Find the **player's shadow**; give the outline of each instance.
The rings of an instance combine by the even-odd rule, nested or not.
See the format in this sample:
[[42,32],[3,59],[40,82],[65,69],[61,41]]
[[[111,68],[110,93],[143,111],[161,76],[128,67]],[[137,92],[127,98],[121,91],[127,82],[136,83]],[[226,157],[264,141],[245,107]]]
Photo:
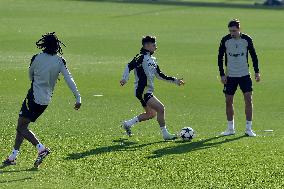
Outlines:
[[[242,138],[246,137],[246,135],[243,135],[238,137],[232,138],[228,138],[224,136],[219,136],[206,139],[198,141],[190,142],[177,141],[176,143],[180,145],[169,147],[164,148],[153,151],[151,156],[146,157],[149,158],[157,158],[162,157],[168,155],[175,154],[179,154],[201,150],[211,148],[221,144],[238,140]],[[214,140],[217,140],[221,138],[226,138],[223,140],[214,142]]]
[[[2,170],[7,167],[5,166],[1,166],[0,169],[0,175],[8,173],[12,173],[27,172],[31,172],[38,171],[38,169],[36,168],[21,169],[19,170]],[[6,180],[2,180],[1,179],[0,184],[8,183],[23,182],[24,182],[28,180],[32,180],[34,178],[30,177],[23,177],[25,178],[16,179]]]
[[8,183],[21,182],[25,182],[32,179],[32,177],[24,177],[26,178],[16,179],[8,180],[0,181],[0,184]]
[[7,167],[5,166],[1,166],[0,169],[0,174],[11,173],[27,172],[34,172],[38,171],[38,168],[34,168],[34,167],[26,169],[12,170],[2,170]]
[[150,143],[137,145],[137,142],[128,141],[128,139],[121,139],[117,140],[113,140],[113,142],[117,144],[110,146],[106,146],[100,147],[86,151],[77,153],[72,153],[68,155],[65,159],[70,160],[75,160],[83,158],[94,155],[96,155],[113,152],[122,151],[136,151],[136,150],[144,147],[150,145],[163,142],[164,141]]

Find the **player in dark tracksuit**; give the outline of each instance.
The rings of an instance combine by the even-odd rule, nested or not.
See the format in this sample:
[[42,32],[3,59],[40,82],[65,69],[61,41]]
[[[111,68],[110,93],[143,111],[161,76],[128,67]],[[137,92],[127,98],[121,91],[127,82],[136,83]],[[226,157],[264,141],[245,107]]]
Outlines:
[[[252,104],[252,81],[250,76],[248,60],[248,53],[251,56],[253,64],[255,75],[255,79],[258,83],[260,81],[260,77],[258,65],[258,58],[254,47],[252,38],[246,34],[240,32],[240,24],[239,20],[235,19],[229,22],[228,26],[230,33],[222,38],[219,49],[218,60],[218,65],[221,78],[221,81],[224,85],[224,92],[226,99],[226,111],[228,123],[228,127],[226,131],[220,134],[225,135],[235,135],[234,119],[233,98],[238,85],[243,92],[245,104],[246,122],[246,127],[245,134],[249,136],[257,136],[252,129],[252,113],[253,109]],[[226,70],[225,72],[223,64],[225,55],[225,60]]]
[[171,77],[167,76],[161,71],[156,59],[153,55],[156,49],[156,38],[151,36],[147,36],[142,39],[142,43],[143,47],[141,48],[140,53],[136,55],[132,61],[126,66],[122,79],[119,83],[123,86],[129,78],[129,74],[131,70],[134,70],[135,78],[135,95],[138,99],[145,110],[145,112],[137,116],[132,119],[123,122],[122,125],[128,135],[131,136],[131,127],[135,124],[139,122],[148,120],[154,118],[157,114],[157,120],[160,126],[164,140],[171,140],[176,138],[176,135],[170,134],[167,130],[165,122],[165,109],[163,104],[153,95],[154,89],[154,78],[156,77],[163,80],[179,85],[179,86],[184,84],[184,80]]

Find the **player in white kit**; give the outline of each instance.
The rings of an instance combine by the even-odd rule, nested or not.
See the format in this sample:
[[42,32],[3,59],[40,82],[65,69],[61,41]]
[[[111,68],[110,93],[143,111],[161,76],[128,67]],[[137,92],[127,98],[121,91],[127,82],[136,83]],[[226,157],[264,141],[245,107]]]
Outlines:
[[33,56],[31,62],[29,69],[29,76],[31,83],[31,87],[28,91],[28,94],[23,102],[22,107],[20,111],[18,120],[16,136],[14,148],[10,156],[3,162],[3,166],[14,165],[16,164],[16,159],[19,152],[20,147],[24,139],[28,140],[31,143],[36,147],[38,151],[38,155],[34,163],[34,166],[37,167],[41,164],[43,160],[50,152],[50,150],[42,144],[32,131],[28,129],[30,122],[35,122],[38,117],[42,114],[47,107],[50,102],[56,82],[58,79],[60,73],[62,73],[67,84],[73,93],[76,99],[75,106],[74,108],[77,110],[81,107],[81,97],[79,92],[73,79],[71,74],[67,68],[66,61],[61,55],[63,54],[62,52],[61,45],[65,46],[57,37],[54,32],[43,35],[42,37],[36,44],[39,49],[42,49],[42,52]]
[[[252,99],[253,90],[252,85],[251,75],[249,71],[248,56],[250,54],[252,61],[255,74],[255,78],[256,82],[260,82],[260,74],[258,62],[258,58],[255,50],[252,38],[248,35],[241,32],[240,29],[240,21],[236,19],[229,21],[228,28],[230,33],[222,38],[219,49],[218,60],[218,65],[221,78],[221,81],[224,85],[224,92],[226,100],[226,113],[228,122],[228,126],[226,131],[221,133],[224,135],[235,135],[234,112],[233,102],[234,100],[234,95],[238,87],[239,86],[243,93],[245,103],[246,125],[245,134],[252,137],[257,136],[252,129],[253,108]],[[226,70],[225,71],[223,65],[225,61]]]
[[165,118],[165,110],[164,106],[157,97],[154,96],[154,78],[156,77],[159,79],[164,80],[179,86],[184,84],[184,80],[171,77],[167,76],[161,71],[156,59],[153,55],[157,48],[156,45],[156,38],[152,36],[147,36],[142,39],[142,47],[139,54],[137,54],[131,62],[127,64],[122,78],[120,82],[122,86],[126,84],[131,70],[134,70],[135,78],[135,95],[138,99],[143,107],[145,112],[129,120],[123,122],[122,125],[128,135],[131,136],[131,129],[136,123],[148,120],[153,118],[157,116],[157,120],[159,124],[162,133],[163,139],[168,140],[172,140],[177,138],[176,135],[169,133],[166,127]]

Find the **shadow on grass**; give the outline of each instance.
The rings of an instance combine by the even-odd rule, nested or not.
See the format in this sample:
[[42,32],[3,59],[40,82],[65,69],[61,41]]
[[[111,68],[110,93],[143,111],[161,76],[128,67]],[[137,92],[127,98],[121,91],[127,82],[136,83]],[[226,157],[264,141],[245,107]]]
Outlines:
[[8,173],[12,173],[25,172],[34,172],[38,171],[38,168],[34,168],[34,167],[26,169],[12,170],[2,170],[8,166],[2,166],[1,168],[0,166],[1,171],[0,169],[0,174]]
[[238,3],[234,3],[214,2],[209,2],[211,1],[205,2],[191,1],[187,1],[167,0],[76,0],[79,1],[98,2],[109,2],[118,3],[145,4],[164,5],[184,6],[199,7],[228,8],[236,8],[255,9],[264,9],[283,10],[284,6],[265,6],[261,4],[254,4]]
[[117,144],[110,146],[106,146],[100,147],[83,152],[76,153],[72,153],[68,155],[65,159],[68,160],[75,160],[83,158],[94,155],[97,155],[105,153],[121,151],[135,151],[140,148],[151,145],[164,142],[164,141],[155,142],[151,143],[137,145],[137,143],[135,142],[128,141],[128,139],[121,139],[117,140],[113,140],[114,143],[118,143]]
[[33,178],[31,177],[24,177],[26,178],[16,179],[8,180],[0,181],[0,184],[9,183],[23,181],[31,180]]
[[[8,173],[12,173],[27,172],[34,172],[39,170],[36,168],[23,169],[17,170],[2,170],[7,167],[6,166],[1,166],[0,169],[0,175],[3,174]],[[1,180],[0,183],[1,184],[9,183],[20,182],[34,179],[31,177],[25,177],[23,178],[17,179],[5,180]]]
[[147,157],[148,158],[157,158],[168,155],[175,154],[179,154],[186,153],[194,151],[206,149],[214,147],[221,144],[238,140],[242,138],[246,137],[246,135],[243,135],[238,137],[232,138],[227,138],[227,136],[224,140],[215,142],[213,141],[222,138],[224,138],[224,136],[222,136],[214,137],[198,141],[194,142],[188,142],[178,141],[175,143],[179,144],[179,145],[171,147],[168,147],[160,149],[153,151],[153,153],[152,155]]

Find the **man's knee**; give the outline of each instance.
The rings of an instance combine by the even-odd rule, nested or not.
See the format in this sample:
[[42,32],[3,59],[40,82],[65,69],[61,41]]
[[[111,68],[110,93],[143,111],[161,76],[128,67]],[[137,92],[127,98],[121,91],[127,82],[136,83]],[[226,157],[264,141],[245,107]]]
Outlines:
[[27,130],[27,126],[23,125],[18,125],[16,129],[16,131],[20,133],[20,134],[24,134],[28,129]]
[[149,112],[147,112],[148,119],[152,119],[155,118],[157,113],[153,111]]
[[157,111],[157,113],[162,114],[166,113],[165,112],[165,108],[164,105],[163,105],[159,106],[159,107]]
[[252,99],[250,98],[246,98],[245,101],[246,106],[252,106]]
[[252,95],[250,94],[245,94],[244,96],[245,104],[248,106],[252,106]]
[[30,122],[29,119],[24,118],[20,117],[19,116],[18,123],[16,130],[21,133],[26,132],[28,130],[28,126]]
[[226,106],[232,106],[233,104],[233,96],[226,96],[226,98],[225,103],[226,101]]
[[233,104],[233,100],[231,99],[226,99],[226,106],[231,107]]

